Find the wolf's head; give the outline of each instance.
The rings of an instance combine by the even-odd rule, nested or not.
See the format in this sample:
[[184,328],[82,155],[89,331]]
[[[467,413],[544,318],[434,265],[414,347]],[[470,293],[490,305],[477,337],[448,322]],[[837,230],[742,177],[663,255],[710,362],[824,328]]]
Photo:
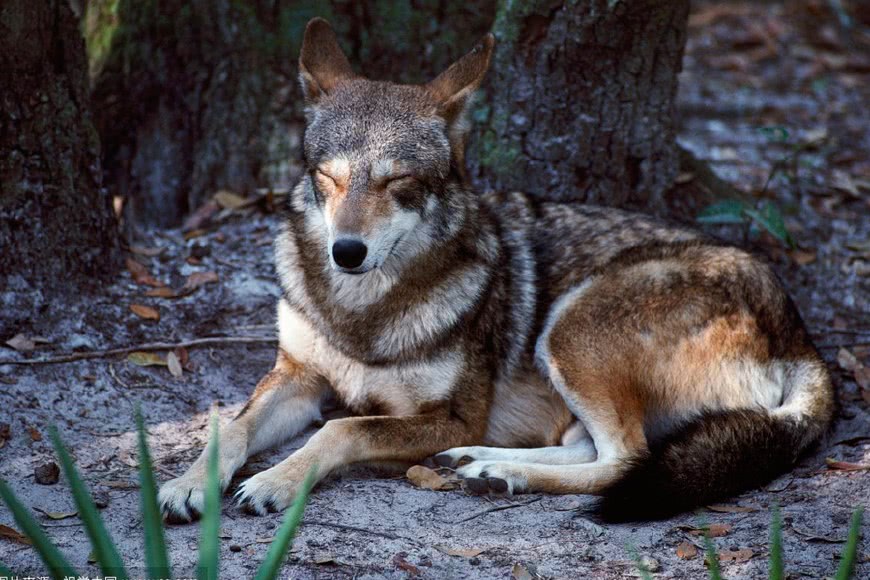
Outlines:
[[492,35],[486,35],[479,45],[426,85],[403,85],[369,80],[355,74],[327,22],[318,18],[307,24],[299,61],[300,79],[305,98],[307,123],[304,140],[304,153],[307,172],[303,180],[305,212],[315,214],[322,228],[331,267],[343,273],[360,274],[381,266],[394,253],[408,254],[421,240],[433,238],[434,229],[449,227],[446,213],[457,204],[451,197],[449,184],[464,181],[464,149],[469,126],[465,117],[472,96],[486,74],[494,42]]

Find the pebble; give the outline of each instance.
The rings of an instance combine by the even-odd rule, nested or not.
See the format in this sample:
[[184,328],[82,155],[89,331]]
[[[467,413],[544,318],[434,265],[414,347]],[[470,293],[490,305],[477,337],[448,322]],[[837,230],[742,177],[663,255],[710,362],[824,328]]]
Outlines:
[[47,462],[36,467],[34,473],[36,482],[42,485],[54,485],[59,481],[60,470],[58,466],[55,462]]

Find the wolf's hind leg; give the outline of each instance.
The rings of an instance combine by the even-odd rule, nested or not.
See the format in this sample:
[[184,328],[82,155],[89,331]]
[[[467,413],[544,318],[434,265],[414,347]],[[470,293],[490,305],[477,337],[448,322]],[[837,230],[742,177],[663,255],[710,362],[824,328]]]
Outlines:
[[[600,319],[586,301],[587,293],[595,293],[594,281],[565,296],[554,308],[536,347],[537,364],[563,398],[571,411],[583,424],[592,440],[596,454],[593,462],[581,448],[566,446],[557,462],[530,462],[520,460],[488,459],[476,460],[458,469],[457,474],[468,480],[468,487],[474,491],[572,493],[597,494],[617,480],[627,469],[632,459],[648,452],[644,426],[646,400],[631,366],[631,354],[600,337],[616,333],[612,328],[599,328]],[[569,450],[576,450],[573,458]]]
[[[222,491],[228,486],[234,472],[241,467],[251,455],[277,444],[298,433],[312,422],[320,418],[321,403],[329,387],[322,378],[312,374],[279,348],[276,366],[260,380],[253,394],[239,415],[219,430],[219,469]],[[165,518],[169,523],[184,523],[198,518],[203,509],[209,444],[182,477],[168,481],[161,487],[158,498]]]
[[460,463],[466,463],[472,461],[502,461],[522,463],[537,463],[553,465],[563,465],[577,463],[586,463],[594,461],[597,455],[594,444],[585,427],[579,421],[574,421],[562,435],[561,439],[562,445],[533,448],[514,448],[477,446],[453,448],[440,453],[433,458],[435,463],[443,467],[455,468]]

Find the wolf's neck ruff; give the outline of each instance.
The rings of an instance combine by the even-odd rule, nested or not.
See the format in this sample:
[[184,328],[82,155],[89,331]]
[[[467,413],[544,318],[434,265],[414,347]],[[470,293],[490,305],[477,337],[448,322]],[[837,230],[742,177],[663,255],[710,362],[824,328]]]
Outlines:
[[[421,225],[409,234],[380,267],[361,275],[343,273],[333,268],[328,261],[327,241],[318,212],[304,206],[308,180],[303,180],[288,201],[285,224],[276,247],[279,272],[285,298],[309,320],[337,349],[362,362],[376,364],[417,360],[433,355],[449,343],[460,327],[481,319],[483,310],[487,310],[487,318],[507,322],[524,319],[523,314],[533,309],[532,304],[516,305],[521,311],[512,314],[508,296],[516,293],[509,287],[511,283],[527,286],[534,270],[521,219],[519,228],[506,229],[480,204],[476,196],[455,182],[446,182],[438,204],[428,204]],[[513,329],[524,345],[528,329],[512,323]],[[515,364],[521,347],[510,349],[509,361]],[[532,290],[521,292],[531,301]]]

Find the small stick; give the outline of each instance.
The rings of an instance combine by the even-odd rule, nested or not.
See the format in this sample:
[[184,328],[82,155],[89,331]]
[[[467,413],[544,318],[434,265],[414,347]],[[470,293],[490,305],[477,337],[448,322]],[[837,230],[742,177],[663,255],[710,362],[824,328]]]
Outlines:
[[143,344],[134,346],[98,351],[79,352],[61,356],[35,359],[12,360],[8,359],[0,359],[0,365],[24,365],[53,364],[108,357],[140,351],[172,350],[179,347],[186,348],[213,345],[262,343],[277,344],[277,338],[271,337],[237,336],[239,337],[208,337],[173,343],[160,342]]
[[838,349],[842,347],[848,347],[863,346],[870,345],[870,341],[858,340],[860,341],[855,341],[832,344],[834,343],[824,343],[816,344],[816,347],[821,350],[824,349]]
[[305,525],[313,525],[334,528],[342,530],[359,532],[382,537],[393,540],[397,540],[414,541],[412,539],[384,532],[380,532],[360,527],[337,523],[317,520],[303,519],[302,524]]
[[462,523],[489,513],[499,511],[520,507],[527,506],[533,503],[540,501],[540,497],[534,498],[525,502],[508,504],[504,505],[490,507],[471,514],[461,519],[451,522],[441,520],[445,523]]

